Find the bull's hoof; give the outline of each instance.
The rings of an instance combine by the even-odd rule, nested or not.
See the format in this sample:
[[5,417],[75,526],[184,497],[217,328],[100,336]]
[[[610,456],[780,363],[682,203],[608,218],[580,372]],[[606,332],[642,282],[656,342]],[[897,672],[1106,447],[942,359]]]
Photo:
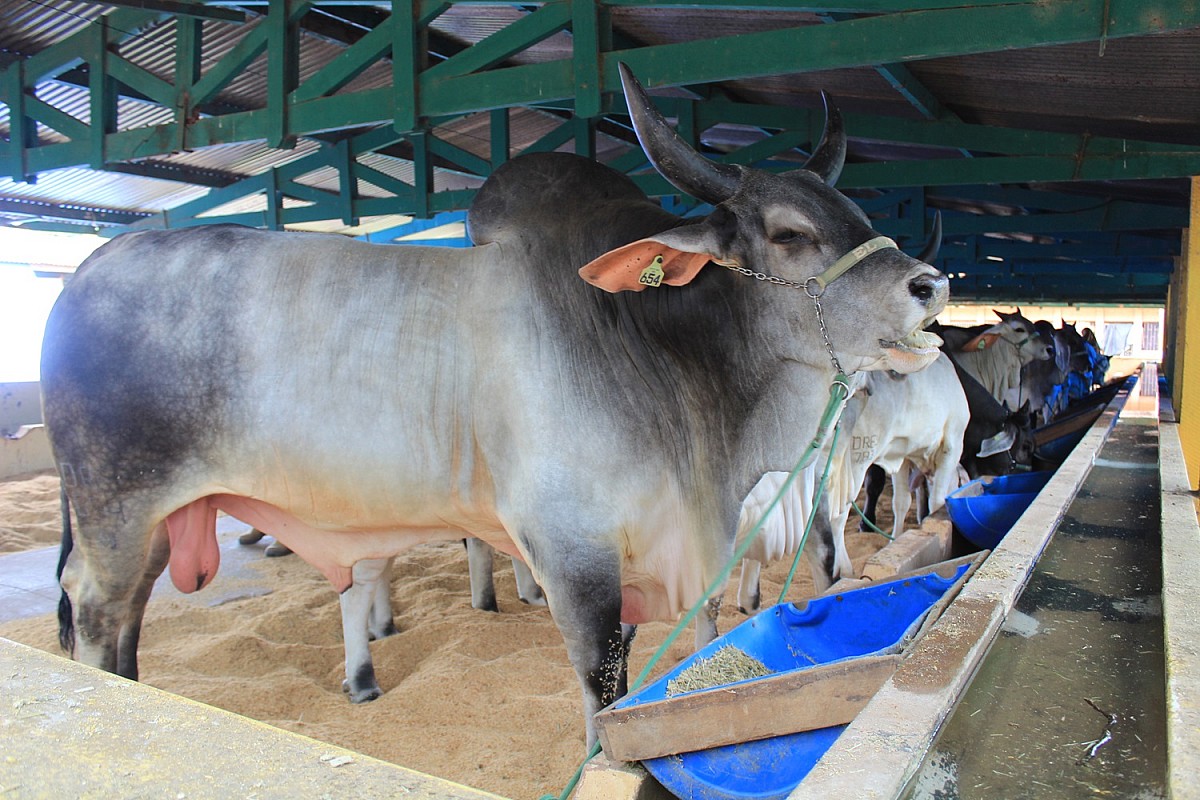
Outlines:
[[239,536],[238,539],[239,544],[244,545],[251,545],[256,543],[264,537],[264,533],[256,529],[253,529],[248,532]]
[[758,612],[761,608],[761,594],[756,593],[751,599],[744,603],[739,601],[738,610],[741,614],[748,616]]
[[528,598],[524,596],[520,596],[520,601],[528,605],[546,607],[548,603],[543,594],[539,592],[535,596]]
[[351,703],[358,704],[369,702],[381,697],[383,693],[381,689],[378,685],[370,686],[356,690],[351,688],[349,680],[344,680],[342,686],[343,692],[347,694]]
[[279,557],[289,555],[293,553],[293,551],[285,545],[277,541],[266,547],[265,551],[265,555],[269,557]]
[[387,625],[380,632],[370,631],[368,637],[370,641],[374,641],[394,635],[398,634],[400,631],[393,621],[389,621]]
[[481,600],[477,603],[472,601],[472,606],[474,609],[488,612],[499,613],[499,608],[495,597],[493,594],[492,596]]

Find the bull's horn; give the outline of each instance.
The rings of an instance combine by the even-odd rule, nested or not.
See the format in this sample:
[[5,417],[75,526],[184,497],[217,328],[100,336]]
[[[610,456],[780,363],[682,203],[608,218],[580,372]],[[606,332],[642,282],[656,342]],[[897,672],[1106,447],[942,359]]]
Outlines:
[[687,194],[714,205],[721,203],[735,193],[741,181],[741,167],[715,163],[703,157],[679,137],[656,108],[629,68],[621,62],[618,67],[634,129],[645,153],[656,170],[675,187]]
[[918,255],[918,259],[928,264],[932,264],[933,260],[936,259],[942,240],[942,219],[940,210],[935,212],[933,227],[931,235],[922,252]]
[[826,120],[822,138],[803,168],[814,173],[828,185],[834,185],[842,172],[846,155],[847,145],[843,119],[836,105],[831,104],[827,94],[822,91],[822,98],[825,108]]

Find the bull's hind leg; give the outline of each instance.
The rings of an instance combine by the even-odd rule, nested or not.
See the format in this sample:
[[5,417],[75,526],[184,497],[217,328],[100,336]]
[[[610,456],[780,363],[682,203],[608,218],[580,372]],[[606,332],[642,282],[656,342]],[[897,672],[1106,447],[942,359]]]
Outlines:
[[[758,611],[761,606],[761,596],[760,579],[762,566],[760,562],[750,559],[742,559],[741,572],[738,593],[738,610],[743,614],[752,614]],[[698,638],[696,644],[700,644]]]
[[399,633],[394,621],[391,603],[391,571],[394,559],[388,558],[375,584],[374,595],[369,615],[368,630],[370,640],[377,640]]
[[170,554],[164,530],[155,530],[154,522],[126,513],[115,514],[90,509],[85,505],[77,505],[78,526],[73,548],[64,568],[61,585],[71,604],[74,635],[74,656],[79,662],[136,680],[138,676],[136,652],[144,610],[155,579],[162,571]]
[[140,583],[135,590],[131,602],[128,616],[121,628],[118,640],[118,673],[134,680],[138,680],[137,652],[145,609],[155,583],[166,567],[170,557],[170,545],[165,523],[156,527],[152,536],[145,569]]
[[468,538],[463,540],[467,553],[472,608],[494,612],[499,610],[496,598],[493,577],[493,560],[494,550],[488,543],[476,538]]

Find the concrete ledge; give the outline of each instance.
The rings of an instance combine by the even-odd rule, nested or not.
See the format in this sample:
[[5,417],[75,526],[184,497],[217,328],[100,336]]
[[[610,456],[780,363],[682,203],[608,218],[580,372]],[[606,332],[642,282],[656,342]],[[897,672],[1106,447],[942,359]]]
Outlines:
[[952,537],[952,526],[947,518],[943,524],[932,516],[924,521],[921,528],[907,530],[868,559],[862,571],[862,578],[872,581],[883,581],[903,573],[909,572],[944,561],[951,551]]
[[1190,490],[1177,423],[1164,421],[1160,425],[1160,453],[1163,608],[1166,684],[1168,795],[1173,800],[1194,800],[1200,797],[1200,784],[1196,779],[1200,774],[1200,530],[1198,497]]
[[926,635],[907,652],[899,667],[791,795],[788,800],[821,800],[846,797],[880,800],[900,797],[963,691],[967,688],[1063,516],[1091,468],[1096,455],[1110,433],[1127,395],[1121,392],[1094,424],[1041,492]]
[[194,800],[329,798],[412,798],[416,800],[497,800],[497,796],[383,762],[146,686],[4,639],[0,643],[0,794],[30,799],[148,797]]
[[587,762],[571,800],[674,800],[674,796],[660,784],[638,763],[612,762],[601,752]]

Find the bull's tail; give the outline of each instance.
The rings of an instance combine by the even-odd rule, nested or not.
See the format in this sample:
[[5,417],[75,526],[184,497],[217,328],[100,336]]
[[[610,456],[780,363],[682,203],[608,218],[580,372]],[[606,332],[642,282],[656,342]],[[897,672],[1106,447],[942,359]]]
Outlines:
[[[64,651],[73,657],[75,641],[72,605],[69,597],[64,589],[61,593],[58,606],[59,636],[60,645]],[[62,521],[62,535],[59,558],[56,571],[56,577],[61,581],[66,561],[73,548],[73,539],[70,512],[70,504],[65,489],[60,488],[60,502]]]

